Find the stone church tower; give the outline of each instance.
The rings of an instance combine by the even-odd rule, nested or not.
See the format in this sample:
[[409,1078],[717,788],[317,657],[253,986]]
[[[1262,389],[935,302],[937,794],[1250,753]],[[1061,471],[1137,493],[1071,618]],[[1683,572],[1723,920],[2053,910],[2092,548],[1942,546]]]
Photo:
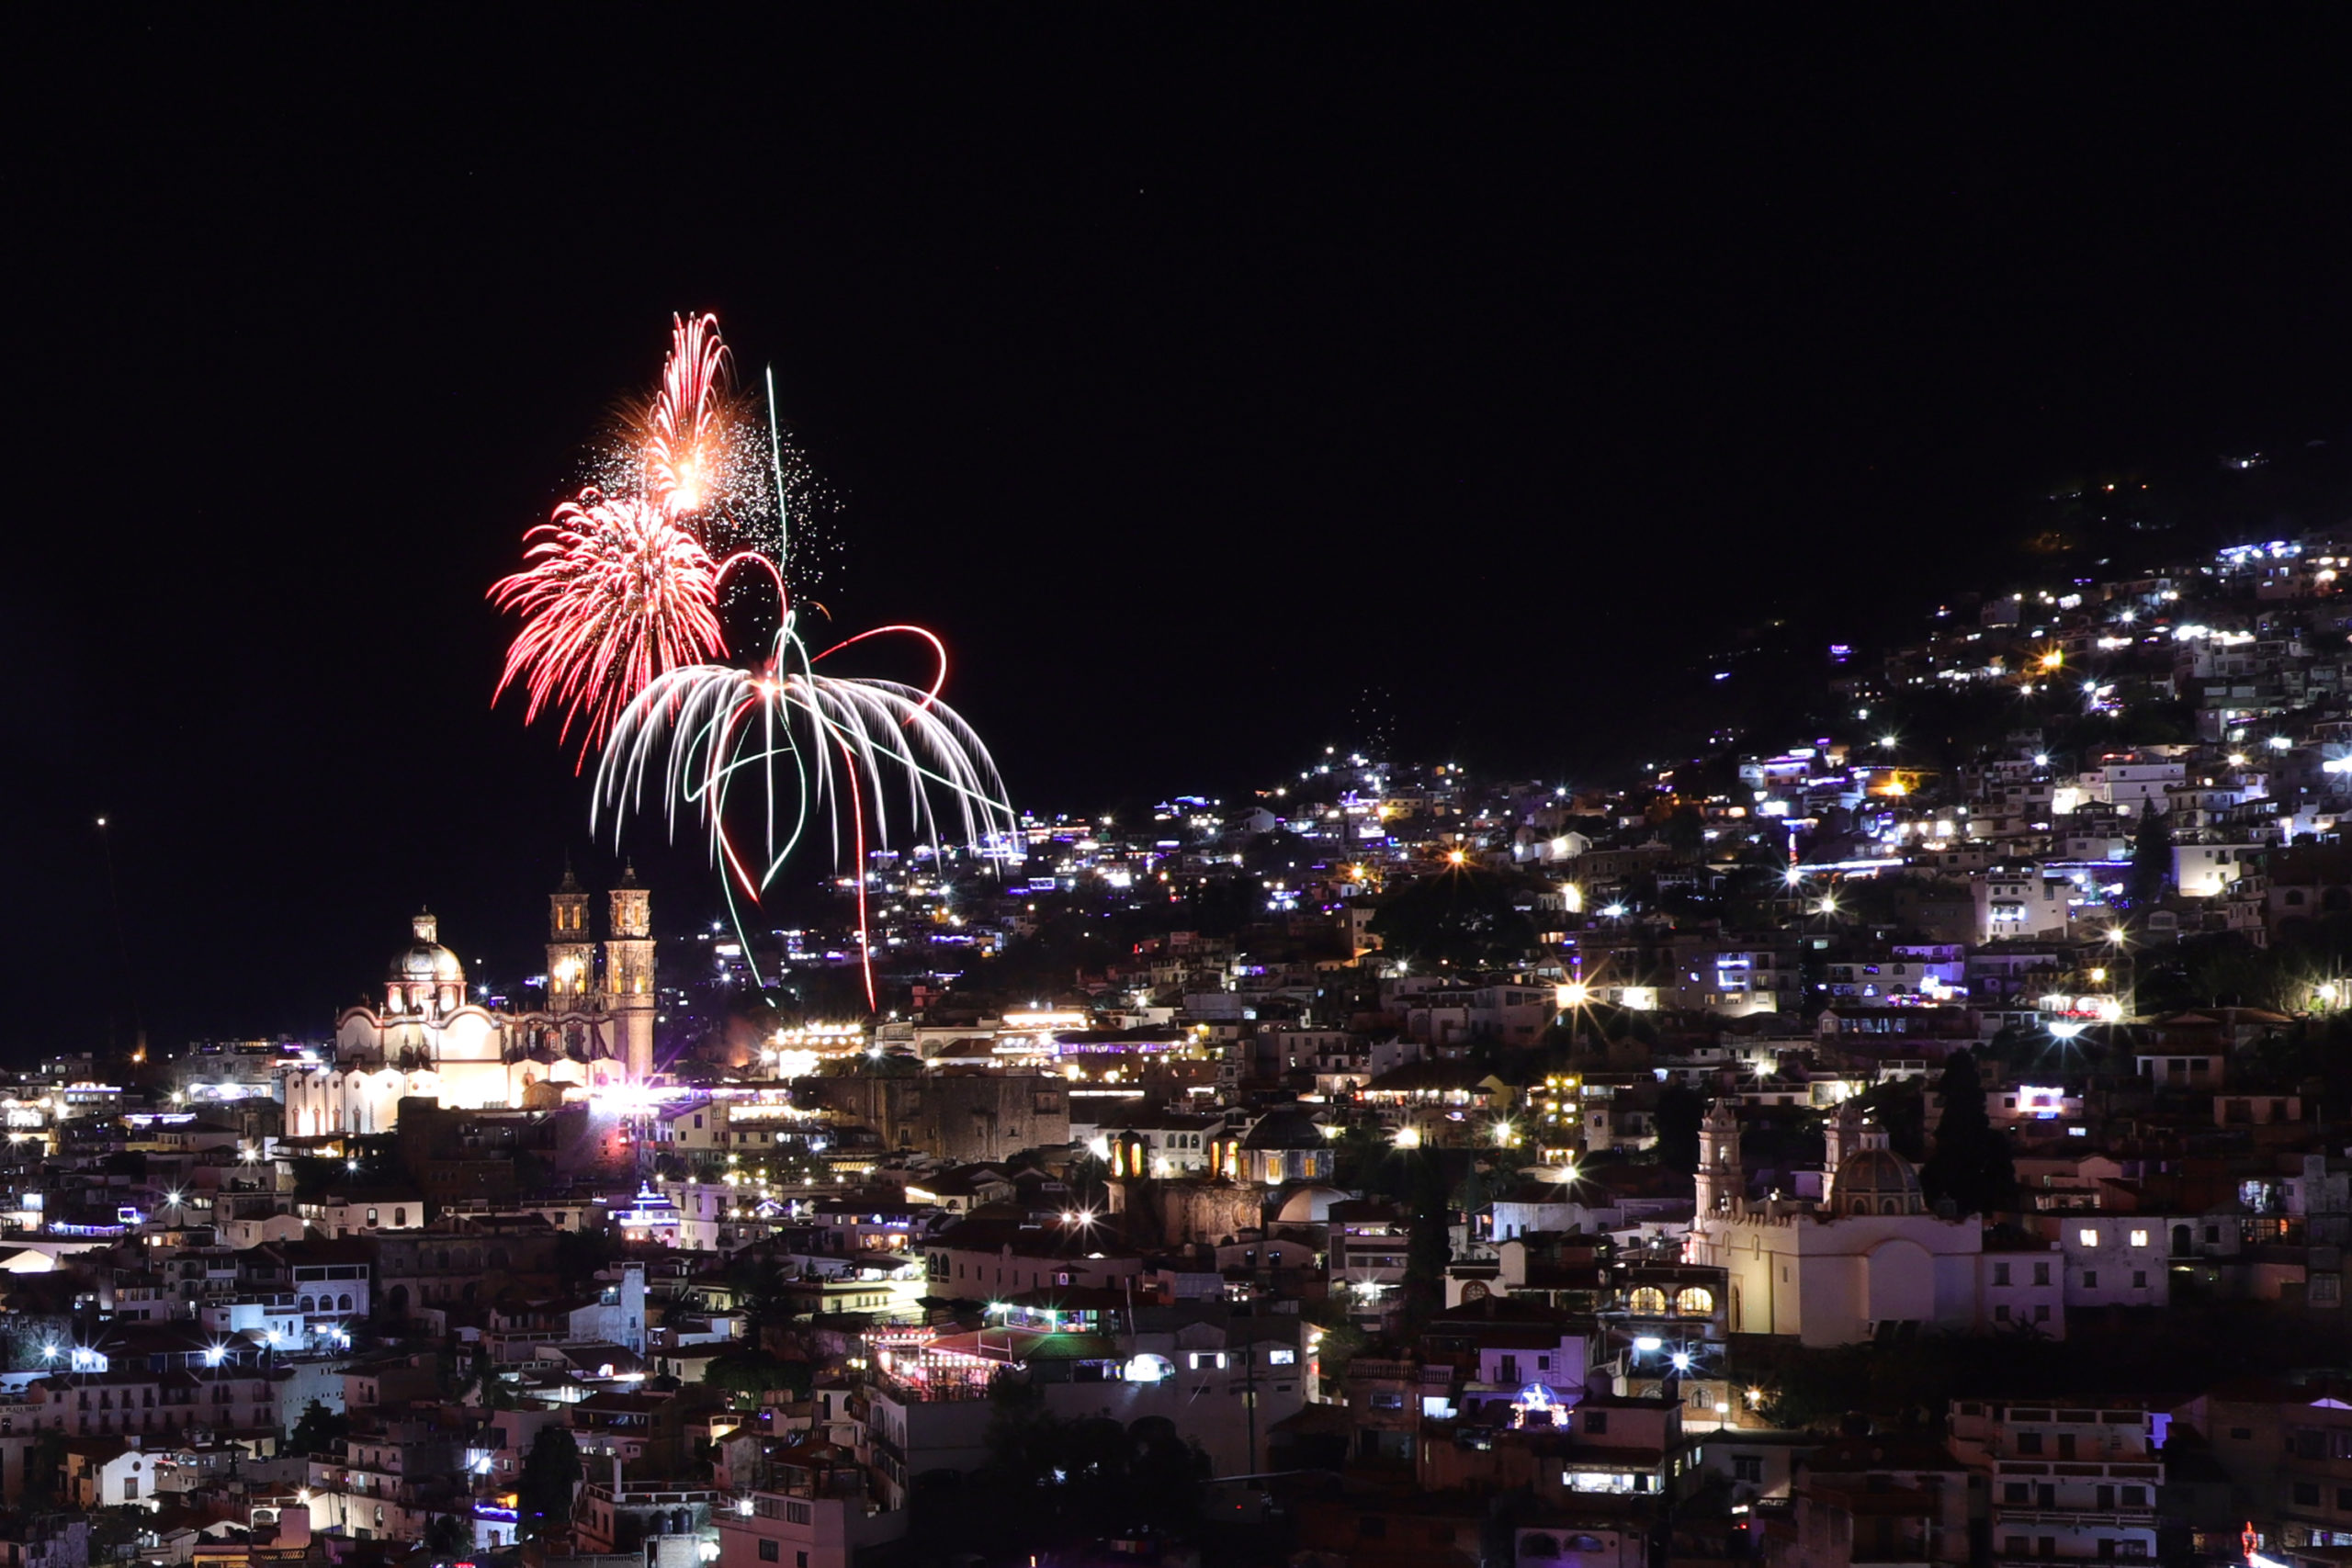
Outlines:
[[547,956],[547,1005],[549,1012],[582,1010],[596,988],[594,948],[588,931],[589,897],[568,865],[561,885],[549,898],[550,920]]
[[655,944],[650,932],[649,892],[638,884],[631,868],[626,868],[620,880],[609,893],[609,939],[605,943],[605,986],[629,1079],[641,1082],[653,1071],[653,1029],[656,1002],[654,962]]

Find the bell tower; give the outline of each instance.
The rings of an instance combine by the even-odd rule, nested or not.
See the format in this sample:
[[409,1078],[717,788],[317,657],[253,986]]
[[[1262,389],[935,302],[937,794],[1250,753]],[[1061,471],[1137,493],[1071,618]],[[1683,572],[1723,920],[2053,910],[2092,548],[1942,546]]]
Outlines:
[[1695,1213],[1701,1220],[1711,1214],[1736,1213],[1744,1206],[1746,1182],[1740,1158],[1738,1124],[1727,1100],[1718,1100],[1702,1122],[1700,1133],[1700,1158],[1696,1175]]
[[651,1075],[656,995],[653,940],[650,921],[650,894],[635,878],[632,867],[626,866],[620,879],[609,893],[609,938],[605,943],[605,985],[630,1080],[642,1081]]
[[582,888],[567,863],[563,881],[549,899],[550,926],[548,946],[547,998],[550,1012],[583,1009],[595,987],[594,950],[588,932],[589,895]]

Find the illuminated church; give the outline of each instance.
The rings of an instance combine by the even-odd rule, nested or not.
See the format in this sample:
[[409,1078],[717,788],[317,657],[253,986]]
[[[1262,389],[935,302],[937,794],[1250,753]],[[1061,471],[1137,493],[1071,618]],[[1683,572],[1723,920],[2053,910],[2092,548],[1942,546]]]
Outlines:
[[1939,1215],[1925,1201],[1917,1171],[1849,1100],[1829,1127],[1822,1199],[1749,1201],[1739,1152],[1737,1123],[1727,1102],[1719,1100],[1702,1124],[1694,1218],[1685,1260],[1725,1269],[1730,1294],[1728,1325],[1732,1333],[1792,1336],[1807,1346],[1832,1346],[1925,1332],[1964,1333],[2029,1323],[2048,1337],[2064,1337],[2064,1311],[2031,1317],[2018,1310],[2062,1300],[2053,1293],[2013,1289],[2008,1261],[1986,1255],[1978,1217]]
[[598,946],[590,930],[591,897],[569,871],[550,900],[545,1009],[521,1013],[492,1010],[468,998],[464,967],[453,951],[438,942],[436,918],[423,912],[412,921],[413,942],[390,960],[379,1005],[354,1005],[338,1017],[332,1061],[284,1067],[287,1131],[296,1136],[390,1131],[402,1097],[431,1098],[452,1109],[552,1104],[594,1090],[646,1081],[651,1075],[656,995],[649,893],[627,872],[608,895],[608,937]]

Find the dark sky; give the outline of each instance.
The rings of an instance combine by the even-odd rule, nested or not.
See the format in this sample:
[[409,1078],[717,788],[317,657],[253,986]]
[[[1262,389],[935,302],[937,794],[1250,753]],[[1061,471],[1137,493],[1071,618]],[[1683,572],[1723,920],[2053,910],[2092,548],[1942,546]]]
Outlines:
[[[431,27],[337,29],[330,13],[113,12],[114,26],[53,27],[19,6],[0,34],[14,517],[0,589],[7,954],[21,972],[0,1020],[0,1061],[97,1041],[135,1007],[159,1038],[326,1026],[429,900],[464,955],[510,974],[529,960],[542,894],[568,846],[598,874],[568,752],[489,698],[507,628],[483,602],[609,404],[651,378],[673,309],[714,309],[748,363],[775,365],[784,411],[843,502],[822,598],[842,622],[926,621],[958,650],[952,696],[989,739],[1018,803],[1049,811],[1265,777],[1336,741],[1374,688],[1405,750],[1550,774],[1597,768],[1690,690],[1690,647],[1761,614],[1899,604],[2004,576],[2021,509],[2059,470],[2335,434],[2348,355],[2346,106],[2335,37],[2267,16],[1967,15],[1795,31],[1786,12],[1642,33],[1596,31],[1584,7],[1281,10],[846,8],[829,28],[665,8],[584,25],[571,8],[413,12]],[[665,926],[709,903],[693,856],[650,856]],[[120,940],[93,818],[111,816]]]

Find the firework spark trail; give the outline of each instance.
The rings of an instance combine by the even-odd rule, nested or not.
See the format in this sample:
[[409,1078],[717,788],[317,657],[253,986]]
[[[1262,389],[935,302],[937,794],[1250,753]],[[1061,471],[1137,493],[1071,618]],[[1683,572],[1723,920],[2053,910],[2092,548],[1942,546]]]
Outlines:
[[[736,928],[752,955],[741,900],[758,903],[790,858],[821,829],[838,868],[847,855],[854,868],[859,959],[869,1006],[876,1004],[866,858],[903,837],[942,857],[951,841],[984,852],[1013,833],[1016,820],[992,758],[965,719],[940,701],[948,666],[944,643],[927,629],[900,624],[858,633],[813,654],[796,630],[798,613],[784,570],[795,508],[830,502],[796,456],[788,468],[769,373],[764,451],[757,454],[749,403],[731,393],[731,357],[710,314],[673,316],[672,345],[655,397],[598,456],[594,485],[527,535],[526,569],[494,584],[492,599],[524,616],[497,690],[521,680],[531,693],[526,723],[547,706],[584,726],[582,755],[599,750],[591,819],[645,809],[648,784],[658,784],[673,838],[683,810],[698,817]],[[764,571],[775,592],[776,629],[769,657],[751,671],[708,662],[727,651],[717,606],[738,567]],[[819,673],[820,660],[884,635],[911,636],[928,643],[937,665],[928,686]],[[729,827],[730,795],[755,782],[760,799],[758,852]]]
[[547,707],[562,710],[561,737],[578,721],[584,725],[581,766],[630,697],[663,671],[705,660],[726,650],[715,604],[720,569],[694,536],[643,502],[608,499],[591,487],[526,535],[526,569],[494,583],[489,595],[500,608],[524,616],[492,699],[522,678],[529,694],[526,724]]
[[[888,801],[903,787],[904,838],[928,845],[935,858],[952,842],[978,847],[1012,831],[1015,821],[992,759],[967,723],[937,698],[938,680],[930,687],[820,675],[787,622],[770,660],[758,672],[714,665],[673,670],[650,682],[615,721],[595,780],[595,814],[643,809],[650,783],[658,788],[674,837],[682,809],[697,814],[732,907],[737,892],[757,901],[814,827],[825,829],[838,864],[849,851],[861,911],[865,908],[867,847],[899,840]],[[765,863],[750,863],[728,826],[729,796],[742,774],[755,775],[766,798]],[[871,988],[871,932],[860,913],[861,965]],[[786,794],[780,814],[775,800],[780,779]],[[849,842],[842,843],[845,807]]]
[[718,334],[716,316],[673,316],[673,347],[664,363],[662,383],[646,420],[644,461],[653,499],[673,515],[703,508],[720,467],[727,421],[726,395],[731,359]]

